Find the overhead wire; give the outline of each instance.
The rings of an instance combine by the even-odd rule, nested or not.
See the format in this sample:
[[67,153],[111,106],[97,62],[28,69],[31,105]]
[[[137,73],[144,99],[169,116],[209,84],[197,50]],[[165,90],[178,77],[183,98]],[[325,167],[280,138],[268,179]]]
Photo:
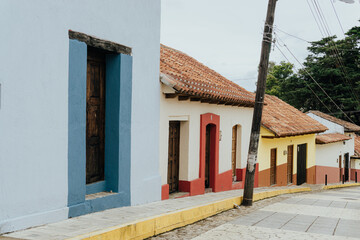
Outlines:
[[[336,44],[333,40],[328,41],[333,48],[332,49],[330,45],[330,48],[335,57],[335,60],[339,66],[341,74],[343,75],[344,79],[342,79],[345,84],[349,86],[349,90],[350,94],[355,101],[360,107],[360,101],[357,95],[351,85],[349,77],[347,76],[347,72],[343,62]],[[323,34],[324,33],[320,30],[322,29],[327,37],[331,37],[331,32],[328,24],[327,23],[325,16],[318,1],[316,0],[312,0],[312,4],[315,10],[313,11],[317,14],[318,19],[315,16],[313,15],[316,22],[318,24],[321,34]],[[310,8],[311,12],[313,12],[310,4],[308,4]],[[319,25],[318,20],[319,19],[320,20],[320,24]]]
[[288,47],[282,40],[279,36],[278,38],[283,44],[283,45],[288,51],[292,56],[304,70],[309,76],[316,84],[324,93],[336,107],[337,108],[342,112],[347,119],[353,123],[354,123],[348,115],[341,109],[329,95],[321,86],[315,79],[307,70],[304,66],[296,57]]
[[345,32],[342,25],[336,10],[334,5],[332,1],[333,0],[329,0],[331,4],[337,19],[341,29],[345,37]]
[[314,18],[320,32],[323,37],[325,36],[322,31],[322,29],[319,24],[317,20],[317,18],[315,14],[312,9],[311,4],[310,6],[309,0],[306,0],[312,14],[313,18]]
[[305,42],[309,43],[311,42],[295,35],[288,33],[281,29],[280,29],[276,26],[275,25],[275,29],[285,34],[295,38],[299,40],[301,40]]
[[[325,107],[329,112],[330,113],[332,113],[330,109],[320,98],[316,93],[306,81],[303,82],[306,84],[306,85],[312,92],[316,97]],[[275,40],[274,44],[275,46],[283,56],[289,63],[291,62],[288,58],[283,52],[280,48],[278,43]],[[298,72],[300,71],[294,66],[295,70]],[[276,34],[274,31],[274,35],[276,36]]]

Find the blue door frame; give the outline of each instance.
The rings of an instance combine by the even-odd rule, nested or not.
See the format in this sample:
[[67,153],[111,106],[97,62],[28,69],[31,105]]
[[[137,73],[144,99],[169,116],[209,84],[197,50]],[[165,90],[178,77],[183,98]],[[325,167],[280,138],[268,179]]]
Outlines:
[[[69,217],[73,217],[93,212],[100,211],[111,208],[130,205],[130,199],[131,127],[132,71],[132,56],[121,54],[108,54],[106,57],[106,88],[105,111],[105,181],[95,183],[86,186],[86,88],[87,56],[87,45],[83,42],[73,39],[69,39],[69,67],[68,124],[68,197]],[[104,197],[88,200],[85,199],[85,195],[105,191],[114,193]]]

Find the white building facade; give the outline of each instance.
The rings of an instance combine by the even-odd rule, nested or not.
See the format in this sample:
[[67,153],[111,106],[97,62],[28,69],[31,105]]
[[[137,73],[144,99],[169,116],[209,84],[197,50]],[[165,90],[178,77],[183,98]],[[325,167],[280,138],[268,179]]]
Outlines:
[[[169,199],[169,193],[178,192],[184,193],[179,197],[202,194],[209,189],[214,192],[241,188],[245,173],[253,110],[253,94],[246,91],[182,52],[165,46],[161,46],[161,63],[160,118],[160,170],[162,182],[162,199]],[[231,94],[235,99],[225,99]],[[245,96],[246,100],[241,100]]]
[[351,169],[356,165],[350,159],[354,154],[356,132],[360,131],[360,127],[354,124],[334,117],[323,113],[319,111],[310,111],[306,114],[326,126],[329,130],[317,136],[316,153],[316,183],[321,184],[325,183],[325,175],[328,183],[333,183],[343,181],[348,181],[353,180],[352,175],[353,170]]

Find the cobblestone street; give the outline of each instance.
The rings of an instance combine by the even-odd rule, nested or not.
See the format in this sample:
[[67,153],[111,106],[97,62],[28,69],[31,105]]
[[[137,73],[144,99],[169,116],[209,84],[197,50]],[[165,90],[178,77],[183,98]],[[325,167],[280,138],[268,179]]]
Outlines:
[[345,239],[360,238],[360,193],[360,187],[353,188],[341,189],[326,191],[317,191],[310,193],[293,194],[280,196],[256,202],[250,208],[240,207],[240,209],[233,209],[182,228],[151,238],[152,239],[194,239],[198,240],[213,239]]

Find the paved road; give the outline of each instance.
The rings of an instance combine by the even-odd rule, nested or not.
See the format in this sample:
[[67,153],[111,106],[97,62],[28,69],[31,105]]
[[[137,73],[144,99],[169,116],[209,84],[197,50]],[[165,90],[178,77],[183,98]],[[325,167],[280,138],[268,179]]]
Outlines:
[[274,203],[264,207],[226,223],[198,236],[193,240],[226,239],[360,239],[360,187],[354,187],[314,193],[310,194],[299,194],[290,198]]

